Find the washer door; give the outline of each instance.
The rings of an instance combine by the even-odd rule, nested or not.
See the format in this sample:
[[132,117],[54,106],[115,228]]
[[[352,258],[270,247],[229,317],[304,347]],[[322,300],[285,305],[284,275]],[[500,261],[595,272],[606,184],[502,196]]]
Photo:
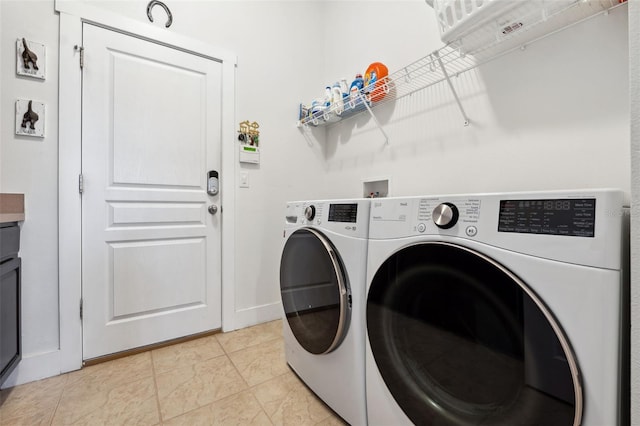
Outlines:
[[517,277],[501,265],[482,254],[453,244],[436,242],[413,245],[396,252],[378,269],[371,283],[367,304],[367,329],[371,350],[379,371],[388,389],[400,407],[413,423],[445,425],[580,425],[582,410],[582,393],[576,361],[566,338],[550,312],[532,291]]
[[289,325],[298,342],[304,349],[313,354],[323,354],[331,352],[339,345],[347,331],[349,307],[349,301],[346,276],[337,252],[326,237],[318,231],[308,228],[303,228],[294,232],[288,239],[283,250],[280,271],[280,284],[283,307]]

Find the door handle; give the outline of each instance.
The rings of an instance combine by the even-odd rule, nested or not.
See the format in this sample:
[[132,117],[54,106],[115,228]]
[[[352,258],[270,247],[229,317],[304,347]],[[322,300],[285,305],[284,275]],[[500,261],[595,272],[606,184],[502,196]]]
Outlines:
[[213,204],[208,206],[208,211],[211,215],[215,215],[217,213],[218,209],[217,205]]

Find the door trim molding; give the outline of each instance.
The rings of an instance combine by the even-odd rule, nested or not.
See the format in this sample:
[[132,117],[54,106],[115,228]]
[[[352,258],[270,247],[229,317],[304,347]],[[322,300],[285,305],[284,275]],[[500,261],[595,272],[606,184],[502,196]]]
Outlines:
[[60,373],[76,370],[82,367],[82,325],[79,315],[79,306],[82,293],[82,266],[81,197],[78,191],[78,178],[81,171],[81,93],[82,75],[79,63],[79,50],[74,47],[82,45],[82,27],[84,23],[89,23],[218,61],[222,64],[221,173],[221,189],[220,202],[225,210],[221,220],[221,235],[222,330],[227,331],[236,329],[235,294],[235,173],[236,155],[235,144],[224,142],[235,140],[235,69],[238,58],[229,52],[215,48],[201,41],[193,39],[97,8],[84,2],[65,0],[55,0],[55,9],[60,16],[59,69],[59,195],[59,267]]

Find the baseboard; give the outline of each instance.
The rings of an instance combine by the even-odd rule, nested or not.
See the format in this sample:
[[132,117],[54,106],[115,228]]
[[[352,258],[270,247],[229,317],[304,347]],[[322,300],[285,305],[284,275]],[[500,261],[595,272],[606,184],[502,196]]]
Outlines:
[[[235,313],[235,329],[239,329],[271,321],[282,318],[282,309],[280,301],[274,303],[238,310]],[[225,329],[223,326],[223,331],[232,331]]]
[[57,350],[49,352],[32,355],[24,356],[15,369],[3,384],[2,389],[8,388],[30,382],[50,377],[60,375],[60,351]]

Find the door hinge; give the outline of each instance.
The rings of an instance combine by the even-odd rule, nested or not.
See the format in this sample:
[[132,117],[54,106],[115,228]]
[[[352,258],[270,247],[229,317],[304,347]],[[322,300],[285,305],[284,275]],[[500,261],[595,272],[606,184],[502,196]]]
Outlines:
[[83,194],[84,190],[84,181],[83,174],[79,174],[78,185],[79,194]]
[[81,297],[80,301],[79,310],[79,314],[81,321],[83,318],[83,300]]
[[83,46],[75,45],[73,49],[79,52],[79,56],[80,68],[83,69],[84,67],[84,48]]

